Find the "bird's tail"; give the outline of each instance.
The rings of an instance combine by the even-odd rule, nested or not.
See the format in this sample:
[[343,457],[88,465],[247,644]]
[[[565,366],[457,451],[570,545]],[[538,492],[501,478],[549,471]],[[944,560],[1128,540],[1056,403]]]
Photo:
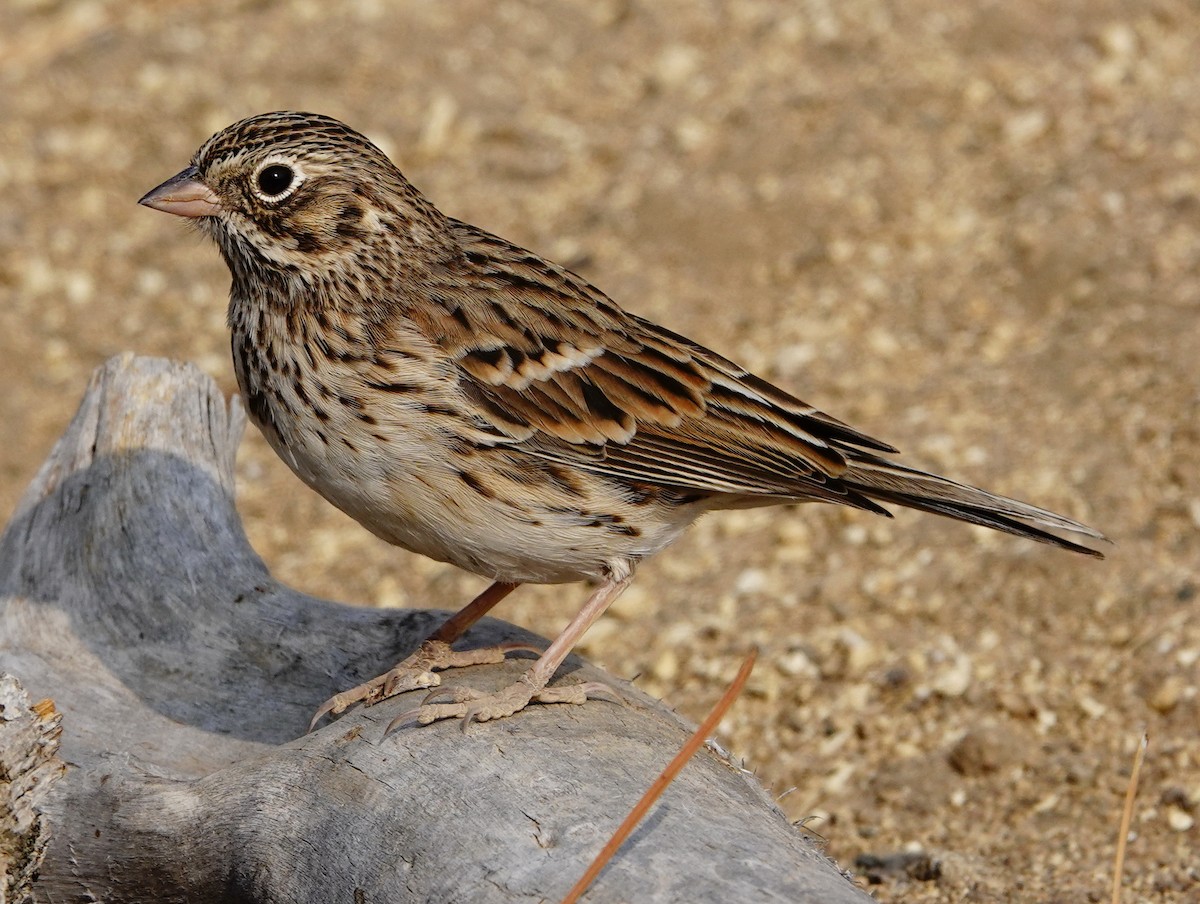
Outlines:
[[1103,534],[1085,525],[1044,509],[918,470],[864,455],[850,460],[848,469],[839,478],[848,489],[879,502],[896,504],[984,526],[1099,558],[1105,557],[1101,547],[1110,542]]

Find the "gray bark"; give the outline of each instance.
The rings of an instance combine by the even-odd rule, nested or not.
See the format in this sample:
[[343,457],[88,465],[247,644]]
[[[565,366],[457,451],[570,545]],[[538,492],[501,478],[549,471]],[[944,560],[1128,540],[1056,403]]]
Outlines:
[[46,795],[65,770],[65,765],[57,755],[61,733],[61,717],[50,700],[31,705],[28,695],[14,677],[0,674],[0,904],[20,904],[32,900],[33,884],[43,860],[50,833],[42,808]]
[[[62,753],[71,768],[43,802],[52,835],[35,892],[40,901],[179,902],[419,902],[551,901],[561,899],[640,794],[685,739],[689,728],[658,702],[572,658],[565,669],[618,686],[631,705],[533,707],[515,717],[462,730],[452,722],[381,735],[390,718],[416,705],[417,693],[354,711],[306,736],[307,718],[325,698],[391,666],[436,626],[445,613],[357,608],[305,596],[277,583],[248,545],[233,504],[233,460],[244,421],[239,405],[228,406],[211,380],[189,365],[123,356],[97,370],[73,421],[21,501],[0,542],[0,670],[17,676],[35,697],[51,697],[63,715]],[[647,901],[869,901],[777,810],[752,777],[707,749],[691,762],[586,896],[590,902]],[[526,660],[456,671],[453,682],[492,689],[520,674]],[[488,619],[467,640],[484,643],[529,636],[512,626]]]

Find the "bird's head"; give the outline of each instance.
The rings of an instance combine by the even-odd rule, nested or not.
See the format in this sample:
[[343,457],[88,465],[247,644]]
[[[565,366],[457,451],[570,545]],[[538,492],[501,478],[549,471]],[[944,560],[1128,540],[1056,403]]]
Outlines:
[[326,280],[332,275],[392,268],[425,266],[451,252],[442,215],[412,187],[382,151],[368,139],[335,119],[311,113],[279,112],[254,116],[229,126],[208,139],[193,156],[190,166],[146,194],[139,204],[192,219],[216,240],[236,281],[284,277],[290,283]]

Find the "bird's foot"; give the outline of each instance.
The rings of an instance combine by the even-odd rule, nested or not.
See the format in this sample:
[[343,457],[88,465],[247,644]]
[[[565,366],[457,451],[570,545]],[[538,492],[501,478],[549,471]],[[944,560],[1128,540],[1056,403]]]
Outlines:
[[539,687],[526,675],[512,685],[493,693],[485,693],[466,687],[438,688],[427,695],[422,705],[395,718],[384,732],[386,736],[400,725],[412,721],[424,726],[442,719],[462,718],[463,730],[473,721],[482,722],[508,717],[522,710],[531,703],[551,704],[562,703],[581,705],[591,699],[602,699],[616,703],[626,702],[613,689],[599,682],[589,682],[551,687]]
[[436,671],[475,665],[503,662],[507,653],[522,650],[540,654],[540,649],[527,644],[512,643],[456,652],[444,641],[428,640],[414,653],[387,672],[346,691],[334,695],[319,708],[310,722],[309,732],[327,715],[338,715],[358,702],[368,706],[398,694],[413,690],[440,686],[441,678]]

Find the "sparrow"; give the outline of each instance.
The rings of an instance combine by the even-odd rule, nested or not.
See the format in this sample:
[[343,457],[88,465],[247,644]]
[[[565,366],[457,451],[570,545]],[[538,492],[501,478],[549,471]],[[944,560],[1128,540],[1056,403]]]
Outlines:
[[[716,510],[805,502],[834,503],[889,517],[885,504],[910,507],[1101,558],[1105,536],[1085,525],[1047,510],[900,464],[894,447],[842,422],[696,342],[622,308],[579,275],[526,249],[438,211],[372,141],[335,119],[311,113],[275,111],[238,121],[205,141],[184,170],[144,195],[139,204],[189,219],[215,241],[232,277],[228,314],[235,374],[251,418],[296,476],[377,536],[395,545],[486,577],[493,583],[392,670],[327,700],[312,720],[418,688],[436,688],[417,709],[393,721],[488,720],[510,716],[532,703],[579,703],[613,693],[597,683],[550,685],[551,678],[582,635],[632,581],[638,564],[671,544],[701,515]],[[468,628],[521,583],[596,582],[584,605],[515,684],[492,693],[440,686],[438,670],[500,660],[521,644],[464,651],[451,647]]]

